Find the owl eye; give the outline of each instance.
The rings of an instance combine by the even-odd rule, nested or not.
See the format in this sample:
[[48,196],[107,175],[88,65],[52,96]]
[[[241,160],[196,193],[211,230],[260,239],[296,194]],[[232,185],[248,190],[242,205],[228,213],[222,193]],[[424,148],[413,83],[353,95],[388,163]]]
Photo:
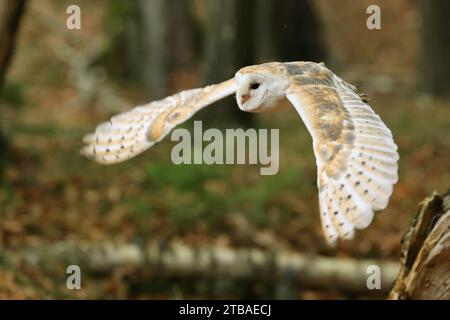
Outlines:
[[260,84],[261,83],[255,83],[251,84],[250,88],[251,90],[255,90],[259,88]]

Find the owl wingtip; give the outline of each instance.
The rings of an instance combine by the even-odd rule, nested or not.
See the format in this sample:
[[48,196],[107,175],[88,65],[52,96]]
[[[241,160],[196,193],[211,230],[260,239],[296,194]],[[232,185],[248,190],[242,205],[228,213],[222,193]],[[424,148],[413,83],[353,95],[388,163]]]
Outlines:
[[95,134],[91,133],[84,135],[83,140],[82,138],[82,142],[86,144],[90,144],[94,142],[94,140]]
[[81,153],[79,154],[89,159],[93,159],[94,157],[93,146],[91,145],[86,145],[81,148],[79,152]]
[[330,237],[326,239],[326,241],[327,245],[331,248],[335,248],[337,246],[338,238],[339,237]]

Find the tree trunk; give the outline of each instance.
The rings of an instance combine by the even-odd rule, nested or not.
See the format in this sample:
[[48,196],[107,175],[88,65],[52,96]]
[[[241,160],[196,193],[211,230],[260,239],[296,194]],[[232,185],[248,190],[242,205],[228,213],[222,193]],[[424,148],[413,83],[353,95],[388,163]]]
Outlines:
[[394,300],[413,299],[431,299],[450,300],[450,190],[444,195],[439,195],[435,193],[420,204],[419,209],[413,220],[413,224],[403,240],[402,257],[402,265],[400,273],[393,288],[390,293],[389,298]]
[[0,89],[2,87],[6,72],[11,60],[15,45],[16,35],[19,28],[20,19],[23,13],[25,5],[25,0],[18,0],[14,1],[2,0],[0,2]]
[[190,1],[166,0],[137,0],[128,2],[130,13],[126,28],[127,49],[130,68],[142,85],[147,99],[159,99],[173,92],[169,92],[169,77],[171,72],[180,71],[187,67],[191,67],[194,62],[194,47],[192,21],[189,8]]
[[450,96],[450,29],[448,25],[448,21],[450,12],[450,2],[446,0],[421,0],[420,12],[422,20],[421,37],[421,47],[422,57],[421,61],[422,81],[423,88],[429,93],[440,96]]
[[169,44],[168,51],[168,71],[171,73],[178,72],[187,68],[190,69],[196,64],[195,49],[194,23],[190,6],[190,1],[186,0],[181,1],[177,0],[166,0],[168,13],[167,18],[169,22],[168,29],[168,36],[167,36]]
[[[18,0],[14,1],[6,0],[0,0],[0,92],[2,91],[4,80],[5,82],[6,73],[11,61],[15,45],[17,33],[22,15],[25,7],[25,0]],[[0,125],[0,184],[2,181],[4,168],[6,164],[7,150],[7,140],[3,132],[1,122]]]
[[134,55],[131,62],[145,91],[145,97],[149,99],[159,99],[164,97],[167,93],[167,66],[166,61],[167,55],[166,36],[168,23],[166,19],[166,0],[154,0],[150,1],[142,0],[130,1],[132,9],[132,15],[136,20],[136,34],[131,39],[137,42],[134,46]]
[[[234,77],[235,72],[240,68],[254,63],[253,39],[252,28],[254,0],[209,0],[206,3],[207,11],[206,27],[204,33],[204,55],[205,63],[203,72],[205,84],[218,83],[227,79]],[[211,120],[218,119],[231,119],[248,124],[250,120],[250,115],[240,111],[237,107],[235,102],[230,99],[215,104],[214,108],[202,113],[203,116]]]
[[255,32],[254,33],[257,39],[256,43],[258,55],[258,61],[265,62],[273,60],[290,61],[313,61],[320,62],[326,59],[325,49],[320,22],[317,17],[311,2],[307,0],[286,0],[282,1],[270,0],[264,0],[255,9],[259,12],[256,16]]

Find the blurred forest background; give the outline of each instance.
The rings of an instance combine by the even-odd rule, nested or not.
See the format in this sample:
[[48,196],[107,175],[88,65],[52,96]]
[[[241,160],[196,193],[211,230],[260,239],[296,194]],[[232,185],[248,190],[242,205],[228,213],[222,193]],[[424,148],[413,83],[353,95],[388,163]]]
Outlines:
[[[289,287],[290,277],[277,284],[260,277],[243,281],[224,278],[167,276],[147,268],[118,266],[107,273],[82,273],[82,290],[67,290],[65,265],[56,259],[44,267],[30,265],[16,258],[15,254],[26,248],[36,248],[61,242],[96,243],[107,241],[142,244],[179,242],[191,248],[206,245],[230,248],[258,248],[264,251],[278,250],[313,255],[399,261],[402,234],[407,230],[418,202],[434,190],[444,192],[450,185],[450,25],[450,2],[442,0],[355,1],[257,0],[160,0],[112,1],[1,0],[0,8],[0,298],[135,298],[165,299],[170,298],[368,298],[371,293],[350,294],[336,290],[316,290],[305,287]],[[271,61],[296,61],[300,60],[324,61],[330,69],[371,96],[371,105],[392,131],[400,153],[399,180],[387,209],[377,215],[369,229],[357,232],[355,240],[341,243],[335,249],[327,247],[321,233],[316,186],[316,169],[309,135],[294,110],[276,114],[248,115],[239,111],[232,97],[200,112],[194,119],[205,119],[204,124],[221,128],[248,127],[280,128],[280,172],[273,176],[259,176],[259,166],[173,165],[169,157],[173,143],[167,139],[137,158],[115,166],[101,166],[80,157],[81,137],[113,114],[178,91],[228,79],[242,66]],[[68,30],[66,9],[71,3],[81,7],[81,30]],[[381,7],[381,30],[368,30],[366,9],[372,3]]]

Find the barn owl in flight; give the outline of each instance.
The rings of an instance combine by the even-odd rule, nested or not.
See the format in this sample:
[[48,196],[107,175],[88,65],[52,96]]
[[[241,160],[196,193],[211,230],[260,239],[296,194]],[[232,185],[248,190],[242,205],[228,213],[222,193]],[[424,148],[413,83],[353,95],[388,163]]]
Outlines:
[[338,239],[353,239],[355,229],[364,229],[371,223],[375,211],[385,209],[398,177],[397,173],[399,156],[391,132],[376,113],[371,108],[364,97],[358,94],[355,87],[345,82],[326,67],[323,63],[305,62],[273,62],[264,64],[245,67],[239,70],[232,79],[215,85],[183,91],[167,98],[134,108],[127,112],[112,117],[110,121],[100,124],[93,133],[85,136],[82,154],[101,164],[112,164],[121,162],[136,156],[164,138],[174,127],[192,117],[199,110],[229,95],[236,94],[237,104],[242,111],[251,112],[262,112],[281,109],[284,105],[292,105],[300,116],[312,137],[313,149],[316,158],[320,213],[323,232],[328,243],[334,245]]

